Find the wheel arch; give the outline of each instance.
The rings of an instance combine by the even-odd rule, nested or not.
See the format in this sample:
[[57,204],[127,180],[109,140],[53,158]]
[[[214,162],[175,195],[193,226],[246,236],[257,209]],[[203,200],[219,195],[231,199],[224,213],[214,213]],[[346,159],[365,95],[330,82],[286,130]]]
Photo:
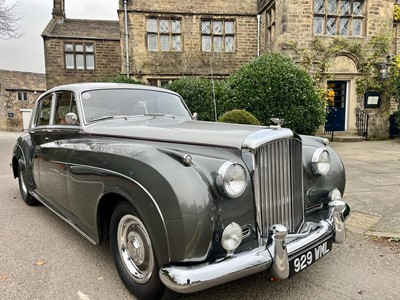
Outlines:
[[134,196],[120,188],[115,187],[108,190],[101,198],[98,205],[97,217],[98,237],[99,241],[104,241],[109,240],[109,229],[112,215],[118,205],[122,203],[128,203],[136,210],[149,233],[153,246],[153,250],[156,255],[159,265],[164,265],[170,261],[170,248],[168,240],[167,229],[162,214],[156,202],[146,190],[143,189]]

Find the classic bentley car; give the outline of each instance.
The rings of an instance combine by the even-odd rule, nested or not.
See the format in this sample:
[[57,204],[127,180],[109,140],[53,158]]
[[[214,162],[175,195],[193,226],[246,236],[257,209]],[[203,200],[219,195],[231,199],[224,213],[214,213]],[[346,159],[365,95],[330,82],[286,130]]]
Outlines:
[[345,239],[344,221],[350,210],[342,198],[345,187],[345,171],[341,160],[322,138],[299,135],[278,125],[268,127],[196,121],[180,96],[172,91],[141,85],[106,83],[86,83],[60,86],[49,90],[39,97],[33,111],[29,130],[18,139],[12,155],[13,176],[18,179],[22,199],[29,205],[42,203],[67,222],[92,243],[96,244],[109,240],[116,269],[125,286],[138,298],[157,299],[167,293],[192,293],[262,271],[268,271],[272,278],[285,279],[295,275],[332,251],[332,243],[342,243]]

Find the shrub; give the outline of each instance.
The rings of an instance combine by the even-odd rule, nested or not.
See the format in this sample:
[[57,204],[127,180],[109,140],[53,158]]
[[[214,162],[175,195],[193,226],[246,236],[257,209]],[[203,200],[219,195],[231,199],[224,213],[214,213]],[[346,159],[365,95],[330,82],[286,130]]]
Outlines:
[[259,121],[255,116],[248,112],[244,110],[234,109],[223,114],[218,120],[219,122],[230,123],[246,124],[253,125],[260,125]]
[[215,92],[215,98],[217,106],[217,111],[222,112],[224,111],[221,105],[223,104],[222,100],[224,96],[223,89],[223,82],[219,81],[214,81],[214,85],[211,80],[198,78],[182,78],[167,85],[166,88],[174,91],[181,95],[187,104],[192,113],[197,112],[199,120],[210,121],[215,121],[214,96],[213,87]]
[[325,111],[324,102],[319,96],[310,76],[290,59],[276,53],[270,53],[259,57],[245,65],[230,76],[226,81],[226,89],[232,96],[232,100],[226,103],[228,109],[240,108],[250,112],[265,125],[271,125],[270,118],[279,118],[285,120],[285,126],[300,134],[314,134],[318,127],[325,123]]
[[118,75],[114,77],[105,78],[98,80],[101,82],[109,82],[122,83],[139,84],[144,84],[140,81],[138,81],[132,78],[128,77],[125,75]]

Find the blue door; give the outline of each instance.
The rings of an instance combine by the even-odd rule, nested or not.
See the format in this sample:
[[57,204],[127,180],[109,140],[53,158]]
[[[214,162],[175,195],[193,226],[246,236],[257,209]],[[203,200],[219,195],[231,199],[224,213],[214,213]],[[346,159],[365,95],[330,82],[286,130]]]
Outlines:
[[328,107],[328,111],[327,120],[325,126],[325,131],[331,132],[332,131],[345,131],[345,119],[347,96],[347,81],[328,81],[327,85],[329,89],[333,91],[332,96],[328,102],[329,106]]

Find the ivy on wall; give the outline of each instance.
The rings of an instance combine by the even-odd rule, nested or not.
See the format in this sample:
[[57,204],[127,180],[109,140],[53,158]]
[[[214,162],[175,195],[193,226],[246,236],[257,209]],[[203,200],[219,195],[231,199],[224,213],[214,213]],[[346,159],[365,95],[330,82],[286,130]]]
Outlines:
[[[350,56],[356,62],[359,74],[356,80],[357,86],[357,93],[359,97],[363,96],[366,91],[371,90],[380,91],[384,99],[388,99],[393,95],[400,95],[400,57],[393,57],[389,55],[394,39],[392,31],[387,31],[376,35],[367,40],[344,37],[335,37],[329,38],[315,37],[310,43],[309,47],[304,48],[300,48],[297,42],[290,42],[285,44],[284,48],[293,50],[298,56],[302,67],[306,69],[312,77],[317,85],[321,88],[321,94],[329,102],[329,89],[325,88],[326,81],[333,78],[333,60],[338,54]],[[379,79],[378,67],[384,64],[389,65],[390,69],[390,77],[386,80]]]

